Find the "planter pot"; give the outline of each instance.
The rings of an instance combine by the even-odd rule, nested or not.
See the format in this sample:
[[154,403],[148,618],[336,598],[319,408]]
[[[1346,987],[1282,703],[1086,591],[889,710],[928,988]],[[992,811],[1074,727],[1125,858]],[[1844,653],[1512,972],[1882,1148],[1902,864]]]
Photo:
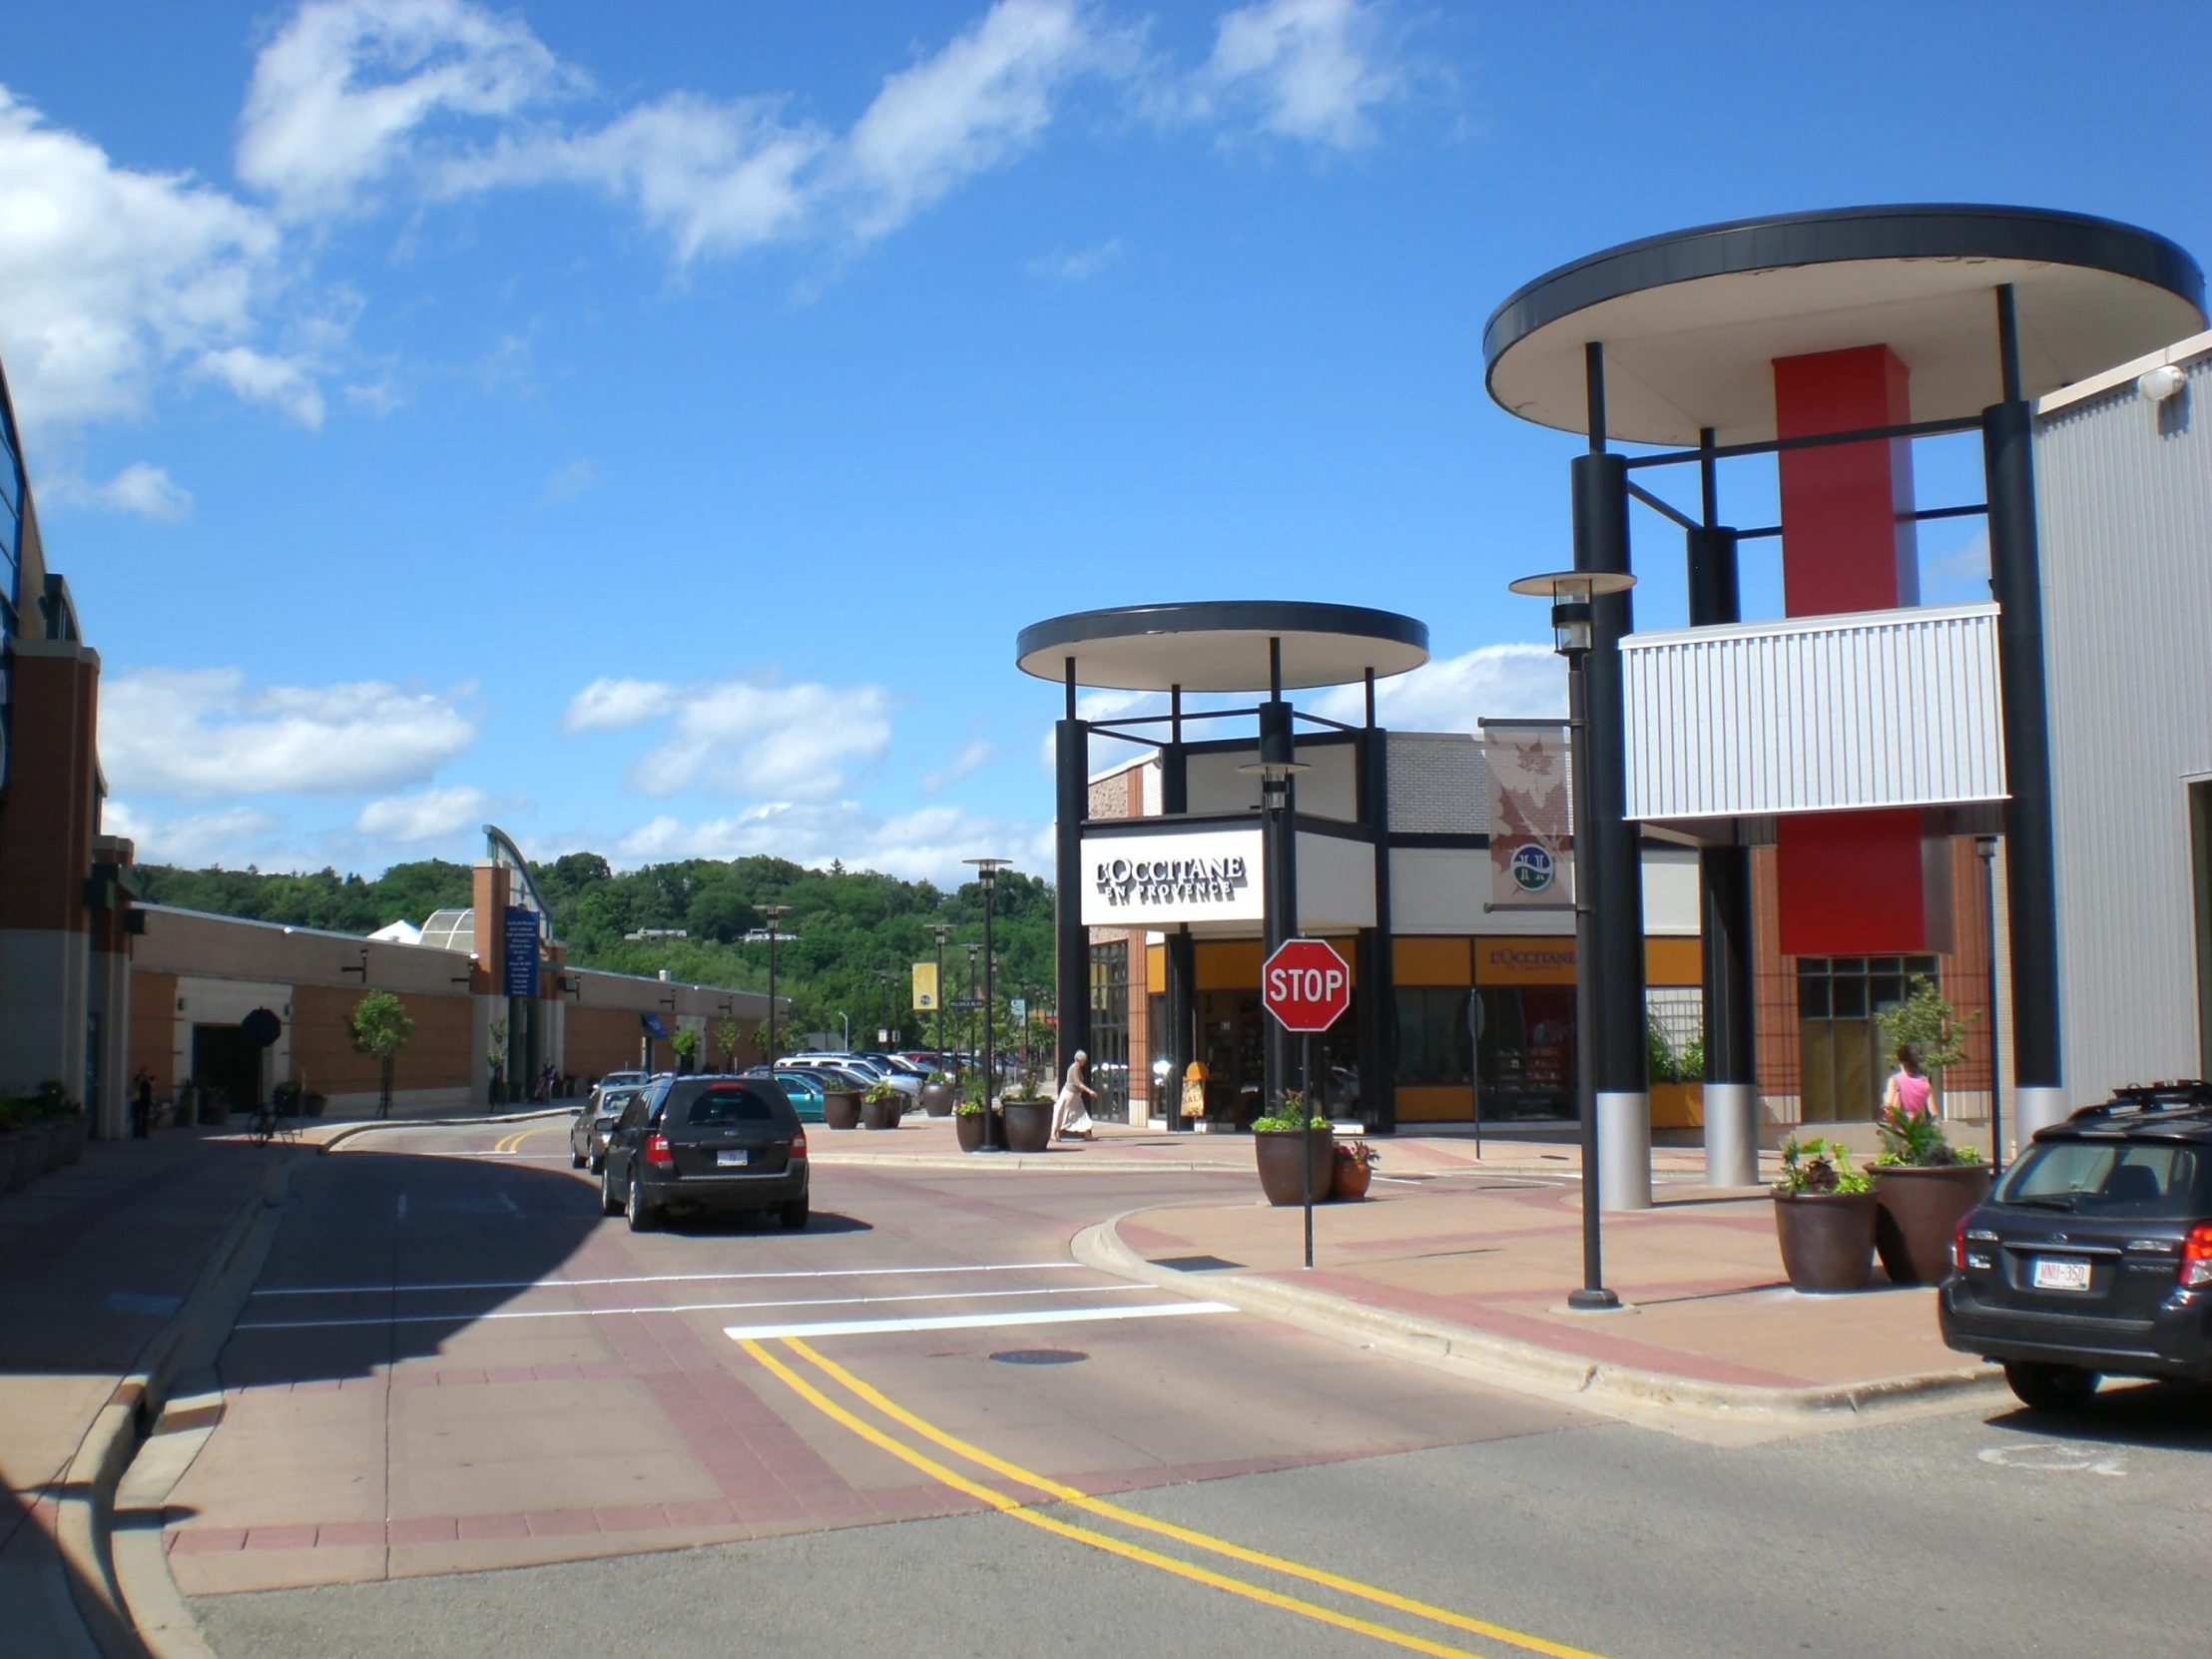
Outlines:
[[29,1179],[22,1148],[23,1136],[14,1132],[0,1134],[0,1192],[11,1192],[21,1187]]
[[1049,1144],[1053,1107],[1049,1101],[1003,1101],[1001,1111],[1008,1150],[1018,1153],[1033,1153],[1045,1151]]
[[938,1118],[950,1115],[955,1101],[953,1090],[946,1084],[928,1084],[921,1090],[920,1103],[928,1116]]
[[89,1131],[89,1120],[87,1116],[80,1114],[67,1121],[65,1141],[62,1160],[65,1165],[74,1165],[81,1161],[88,1141]]
[[43,1173],[50,1174],[59,1170],[64,1164],[70,1136],[68,1121],[52,1121],[46,1125],[47,1139]]
[[1328,1196],[1335,1201],[1361,1201],[1366,1197],[1373,1177],[1373,1166],[1348,1156],[1338,1155],[1334,1162],[1334,1177]]
[[985,1120],[983,1113],[977,1112],[957,1115],[954,1119],[958,1144],[962,1152],[975,1152],[983,1145]]
[[196,1104],[197,1122],[203,1126],[219,1126],[227,1124],[230,1113],[229,1103],[226,1099],[202,1096]]
[[1958,1219],[1985,1198],[1991,1183],[1991,1169],[1986,1163],[1931,1167],[1878,1167],[1872,1172],[1878,1209],[1876,1246],[1882,1264],[1894,1283],[1936,1285],[1950,1270],[1949,1249]]
[[897,1123],[897,1106],[895,1100],[870,1101],[862,1097],[860,1104],[860,1124],[863,1129],[874,1131],[893,1129]]
[[1271,1206],[1303,1206],[1307,1189],[1305,1169],[1311,1166],[1312,1191],[1317,1201],[1327,1200],[1335,1179],[1335,1140],[1330,1133],[1294,1131],[1254,1131],[1258,1170],[1264,1194]]
[[849,1091],[825,1091],[823,1098],[824,1121],[830,1130],[848,1130],[856,1128],[860,1122],[861,1102],[858,1093]]
[[1858,1194],[1775,1195],[1774,1202],[1778,1240],[1785,1270],[1793,1288],[1804,1293],[1838,1293],[1862,1290],[1870,1278],[1874,1251],[1877,1204],[1873,1192]]
[[316,1093],[308,1093],[304,1098],[304,1110],[307,1117],[317,1119],[323,1117],[327,1103],[326,1097]]
[[19,1131],[16,1147],[15,1167],[10,1190],[18,1190],[44,1174],[49,1131],[45,1125],[30,1125]]

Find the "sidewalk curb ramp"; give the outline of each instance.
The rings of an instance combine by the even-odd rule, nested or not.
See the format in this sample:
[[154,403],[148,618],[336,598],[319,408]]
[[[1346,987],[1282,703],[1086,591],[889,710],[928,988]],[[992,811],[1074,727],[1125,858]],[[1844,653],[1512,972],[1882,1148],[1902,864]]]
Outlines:
[[367,1132],[390,1129],[500,1125],[570,1114],[564,1106],[511,1114],[450,1119],[388,1119],[345,1125],[324,1140],[301,1140],[294,1154],[269,1164],[259,1194],[247,1201],[217,1243],[179,1311],[148,1343],[136,1366],[94,1419],[69,1466],[58,1505],[56,1536],[80,1616],[103,1659],[216,1659],[172,1579],[163,1539],[164,1502],[221,1419],[225,1402],[214,1367],[289,1207],[291,1181],[305,1162]]
[[1366,1349],[1452,1372],[1489,1384],[1580,1402],[1615,1414],[1686,1413],[1705,1419],[1834,1426],[1870,1414],[1987,1391],[2002,1377],[1997,1367],[1982,1365],[1842,1383],[1789,1387],[1727,1383],[1626,1367],[1361,1303],[1341,1296],[1231,1271],[1187,1272],[1161,1267],[1127,1245],[1116,1229],[1134,1210],[1082,1230],[1070,1246],[1077,1260],[1099,1271],[1187,1295],[1197,1295]]

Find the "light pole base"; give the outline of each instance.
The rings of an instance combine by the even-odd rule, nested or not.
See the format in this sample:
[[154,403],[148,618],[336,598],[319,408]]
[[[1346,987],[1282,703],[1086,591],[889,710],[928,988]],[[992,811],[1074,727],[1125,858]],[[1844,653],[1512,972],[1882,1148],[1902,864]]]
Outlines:
[[1652,1208],[1651,1152],[1649,1099],[1648,1094],[1606,1091],[1595,1094],[1599,1153],[1599,1206],[1605,1211],[1638,1211]]
[[1567,1308],[1579,1312],[1594,1312],[1617,1311],[1623,1306],[1616,1293],[1604,1288],[1582,1288],[1571,1292],[1567,1299]]
[[1705,1082],[1702,1089],[1706,1185],[1713,1187],[1748,1187],[1758,1185],[1758,1130],[1756,1086],[1748,1083]]

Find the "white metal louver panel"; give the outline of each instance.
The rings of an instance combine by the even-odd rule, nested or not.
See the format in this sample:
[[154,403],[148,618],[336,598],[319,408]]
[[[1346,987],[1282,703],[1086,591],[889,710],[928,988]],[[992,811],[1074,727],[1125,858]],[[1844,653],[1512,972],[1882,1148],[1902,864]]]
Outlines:
[[1621,640],[1627,741],[1628,819],[1640,821],[1771,815],[1982,802],[2005,798],[1995,606],[1982,604],[1891,610],[1638,634]]

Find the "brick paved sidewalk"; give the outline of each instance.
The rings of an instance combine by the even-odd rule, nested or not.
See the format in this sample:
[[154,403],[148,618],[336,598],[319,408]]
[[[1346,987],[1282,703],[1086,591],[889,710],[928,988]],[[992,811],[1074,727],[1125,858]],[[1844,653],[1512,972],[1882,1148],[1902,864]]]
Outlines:
[[58,1486],[93,1421],[190,1291],[214,1249],[246,1205],[259,1197],[270,1160],[297,1154],[254,1146],[223,1130],[163,1130],[149,1141],[92,1142],[81,1161],[0,1198],[0,1629],[27,1654],[78,1655],[93,1652],[74,1611],[53,1532]]
[[1957,1369],[1971,1363],[1939,1342],[1932,1289],[1888,1286],[1878,1265],[1870,1292],[1841,1297],[1809,1297],[1790,1291],[1781,1265],[1770,1201],[1763,1196],[1719,1195],[1685,1184],[1663,1189],[1652,1211],[1604,1216],[1605,1279],[1633,1311],[1595,1316],[1567,1312],[1565,1294],[1581,1283],[1580,1194],[1572,1182],[1521,1176],[1444,1178],[1386,1163],[1397,1177],[1376,1182],[1370,1201],[1318,1209],[1316,1269],[1302,1269],[1302,1212],[1248,1200],[1199,1202],[1152,1209],[1120,1221],[1121,1242],[1151,1262],[1212,1268],[1214,1262],[1418,1320],[1466,1329],[1593,1362],[1721,1383],[1783,1388],[1854,1383]]

